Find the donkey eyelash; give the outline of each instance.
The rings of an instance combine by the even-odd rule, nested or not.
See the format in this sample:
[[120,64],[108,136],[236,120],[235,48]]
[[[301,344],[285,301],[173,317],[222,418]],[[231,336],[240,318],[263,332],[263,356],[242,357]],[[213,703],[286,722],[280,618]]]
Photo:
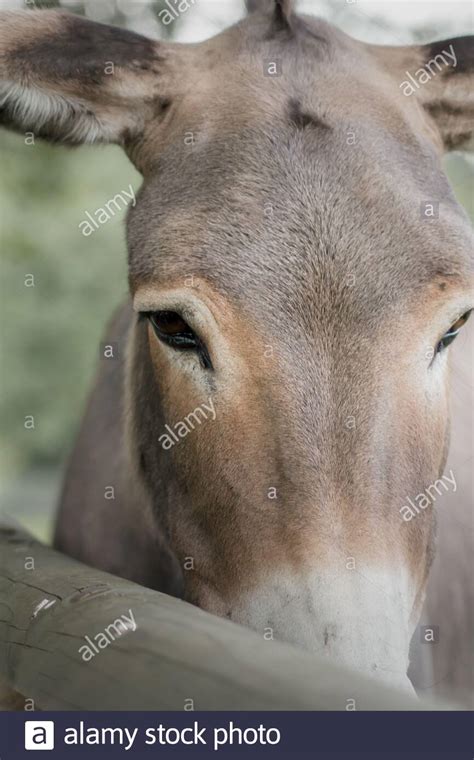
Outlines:
[[441,338],[438,342],[436,348],[436,354],[438,354],[445,350],[455,339],[458,335],[468,320],[472,312],[472,309],[464,313],[456,320],[445,334]]
[[[157,338],[166,345],[178,351],[194,351],[199,358],[203,369],[213,369],[213,367],[207,347],[186,321],[179,313],[167,310],[153,311],[140,312],[138,316],[138,321],[148,320],[152,327]],[[166,331],[170,328],[170,332]]]

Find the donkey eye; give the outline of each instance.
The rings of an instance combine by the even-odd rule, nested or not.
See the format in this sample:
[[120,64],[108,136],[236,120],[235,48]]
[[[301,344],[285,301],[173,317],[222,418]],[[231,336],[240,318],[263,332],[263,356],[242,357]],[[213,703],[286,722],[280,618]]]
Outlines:
[[178,313],[170,311],[160,311],[147,314],[157,336],[164,342],[179,348],[188,349],[195,349],[198,344],[197,336],[185,321]]
[[472,311],[472,309],[460,317],[451,327],[447,333],[442,337],[437,346],[436,350],[437,354],[450,345],[457,336],[464,325],[467,321]]
[[212,366],[207,348],[187,323],[177,312],[169,311],[149,312],[145,315],[149,320],[153,327],[155,333],[162,342],[178,350],[194,350],[198,355],[202,365],[206,369],[212,369]]

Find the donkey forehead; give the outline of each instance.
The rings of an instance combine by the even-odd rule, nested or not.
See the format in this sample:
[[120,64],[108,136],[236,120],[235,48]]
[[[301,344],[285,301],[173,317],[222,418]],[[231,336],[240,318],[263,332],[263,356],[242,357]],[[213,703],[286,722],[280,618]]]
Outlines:
[[185,89],[170,110],[169,121],[137,205],[129,215],[130,280],[133,292],[144,282],[175,283],[193,274],[206,278],[229,297],[266,301],[301,300],[302,292],[315,301],[323,291],[330,298],[341,291],[341,283],[351,279],[350,299],[358,308],[372,296],[371,310],[399,287],[400,297],[426,283],[448,279],[459,284],[469,275],[471,252],[469,224],[454,198],[418,107],[405,98],[371,55],[356,42],[318,19],[304,19],[306,33],[298,38],[299,45],[266,39],[256,23],[235,27],[196,48]]
[[434,156],[420,148],[418,159],[392,136],[376,130],[371,142],[369,126],[360,127],[358,148],[347,142],[346,126],[330,128],[308,126],[302,128],[281,116],[281,124],[247,129],[226,138],[213,137],[208,143],[192,148],[177,146],[161,158],[158,173],[145,184],[128,218],[129,269],[132,292],[144,284],[178,285],[191,275],[203,277],[221,292],[240,302],[246,299],[263,306],[266,300],[281,309],[282,301],[291,304],[295,298],[321,303],[322,297],[337,304],[342,291],[355,308],[381,308],[386,301],[401,300],[435,283],[450,293],[445,283],[463,288],[473,268],[469,224],[457,204]]

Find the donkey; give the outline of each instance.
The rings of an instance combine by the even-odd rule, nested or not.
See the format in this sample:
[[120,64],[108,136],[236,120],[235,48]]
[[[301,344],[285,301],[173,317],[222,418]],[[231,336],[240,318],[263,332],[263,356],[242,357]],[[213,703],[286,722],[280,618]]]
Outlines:
[[[442,476],[448,449],[449,346],[465,324],[473,306],[471,229],[440,166],[443,151],[466,147],[473,134],[473,37],[402,47],[381,47],[357,42],[322,20],[298,15],[290,2],[260,2],[242,21],[203,44],[155,42],[133,33],[58,11],[0,12],[0,114],[3,125],[66,144],[117,143],[144,177],[135,207],[129,209],[127,224],[130,299],[111,320],[104,341],[119,346],[119,360],[102,362],[65,479],[55,536],[56,548],[82,561],[176,596],[276,639],[331,656],[354,668],[408,690],[409,643],[419,619],[434,551],[435,509],[423,508],[410,520],[402,508]],[[216,415],[198,415],[207,405]]]

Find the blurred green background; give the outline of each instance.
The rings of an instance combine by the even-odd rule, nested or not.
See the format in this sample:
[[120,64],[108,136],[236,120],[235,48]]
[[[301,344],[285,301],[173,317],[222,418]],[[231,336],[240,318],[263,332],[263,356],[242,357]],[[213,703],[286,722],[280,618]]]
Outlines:
[[[118,147],[67,149],[41,143],[29,144],[25,137],[2,131],[0,135],[0,299],[0,349],[1,373],[0,400],[0,495],[2,508],[44,539],[49,537],[63,469],[75,435],[97,361],[101,335],[108,317],[127,294],[124,210],[88,237],[83,236],[78,226],[87,211],[92,212],[131,184],[137,191],[141,178]],[[337,2],[315,2],[300,3],[303,9],[325,17],[357,36],[369,41],[405,44],[418,39],[424,41],[472,31],[458,27],[449,3],[431,3],[413,22],[406,3],[399,3],[400,13],[396,21],[388,18],[376,4],[359,2],[357,9]],[[241,0],[196,0],[194,8],[172,25],[161,27],[159,13],[166,3],[149,0],[97,0],[93,2],[65,2],[60,4],[100,20],[126,25],[151,36],[172,37],[186,41],[211,35],[244,13]],[[459,199],[474,219],[473,162],[462,154],[451,154],[445,165]],[[0,8],[31,7],[32,3],[0,0]],[[25,429],[25,417],[33,414],[35,429]],[[60,5],[50,0],[35,3],[36,7]]]

